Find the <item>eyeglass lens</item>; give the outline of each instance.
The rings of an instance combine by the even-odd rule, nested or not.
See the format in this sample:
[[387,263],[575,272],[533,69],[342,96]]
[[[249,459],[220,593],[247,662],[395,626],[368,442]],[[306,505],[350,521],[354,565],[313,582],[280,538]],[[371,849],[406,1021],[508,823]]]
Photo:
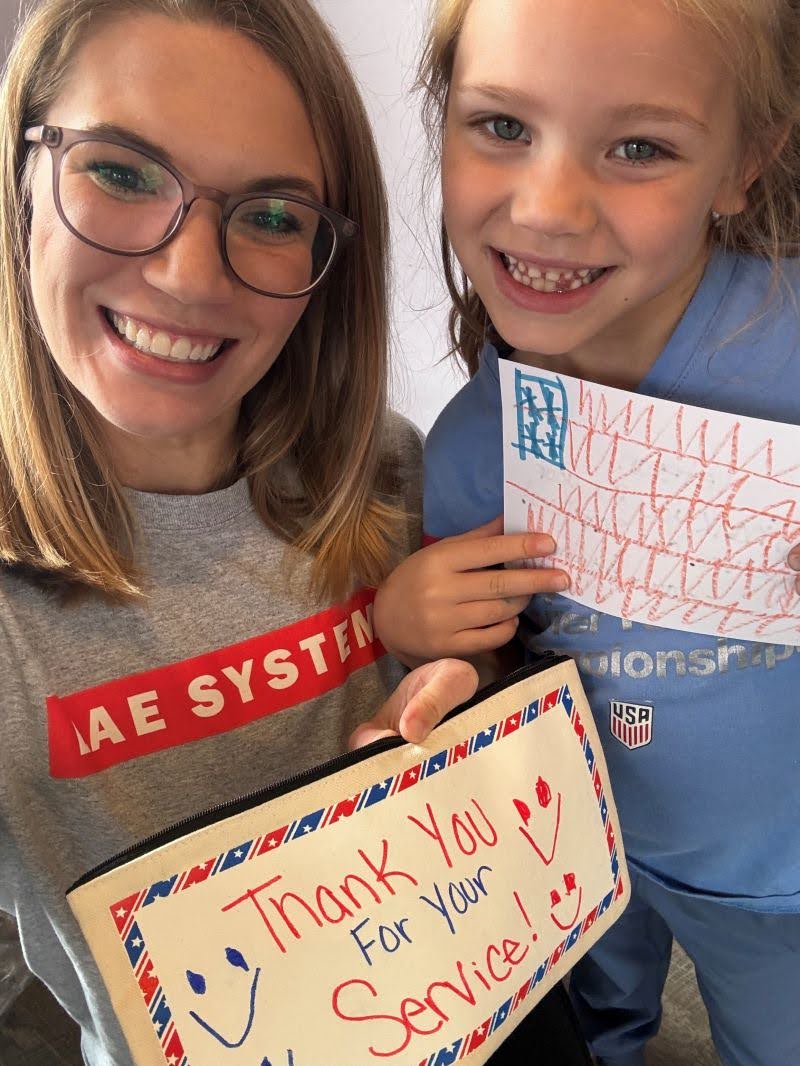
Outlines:
[[[88,141],[74,144],[63,157],[59,178],[59,198],[66,221],[79,235],[111,251],[134,253],[149,250],[165,239],[175,227],[183,205],[183,193],[177,178],[158,162],[134,150],[106,142]],[[263,292],[285,295],[303,292],[319,280],[331,260],[336,236],[331,222],[312,207],[276,196],[264,196],[247,200],[237,206],[227,222],[226,251],[231,268],[247,284]]]

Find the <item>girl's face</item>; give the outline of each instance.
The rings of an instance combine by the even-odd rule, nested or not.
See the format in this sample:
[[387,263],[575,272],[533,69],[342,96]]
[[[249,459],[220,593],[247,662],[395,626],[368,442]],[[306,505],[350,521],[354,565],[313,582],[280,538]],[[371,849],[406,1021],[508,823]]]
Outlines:
[[[100,424],[121,477],[137,487],[154,488],[165,478],[180,492],[182,480],[201,486],[231,456],[240,401],[273,364],[305,308],[308,299],[278,300],[250,291],[224,266],[219,243],[220,207],[207,200],[196,200],[175,240],[156,253],[133,259],[93,249],[74,237],[61,222],[54,207],[50,153],[39,148],[32,185],[31,281],[34,300],[46,341],[61,371],[101,416]],[[323,202],[324,186],[321,161],[304,105],[286,75],[252,41],[230,30],[146,14],[110,22],[90,37],[77,54],[65,89],[47,114],[47,123],[80,130],[109,127],[120,136],[143,139],[195,183],[234,194],[278,177],[300,194]],[[134,338],[162,336],[157,347],[170,355],[142,351],[120,334],[119,324]],[[209,359],[223,342],[222,353]]]
[[710,212],[736,213],[745,206],[733,81],[706,39],[656,0],[472,0],[459,41],[446,118],[443,176],[445,223],[455,251],[503,339],[534,360],[602,378],[604,361],[635,368],[638,379],[650,367],[691,297],[708,259]]

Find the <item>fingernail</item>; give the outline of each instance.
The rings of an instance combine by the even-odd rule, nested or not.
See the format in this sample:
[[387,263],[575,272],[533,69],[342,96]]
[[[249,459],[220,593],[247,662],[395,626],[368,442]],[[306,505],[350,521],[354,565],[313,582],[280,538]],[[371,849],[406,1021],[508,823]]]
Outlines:
[[554,582],[555,587],[556,591],[564,591],[570,587],[570,581],[568,577],[564,575],[557,578]]
[[405,723],[402,732],[403,739],[413,745],[418,745],[422,743],[424,739],[424,730],[422,724],[412,719],[412,722]]
[[536,542],[539,555],[552,554],[556,549],[556,542],[551,536],[543,534],[539,534]]

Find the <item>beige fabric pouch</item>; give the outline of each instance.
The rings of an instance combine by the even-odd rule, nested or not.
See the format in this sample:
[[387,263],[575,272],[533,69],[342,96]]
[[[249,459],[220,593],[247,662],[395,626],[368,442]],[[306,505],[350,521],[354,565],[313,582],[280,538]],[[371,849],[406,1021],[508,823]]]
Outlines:
[[387,739],[265,791],[171,828],[93,870],[68,891],[68,899],[100,969],[137,1066],[366,1066],[377,1063],[482,1066],[544,995],[618,917],[628,900],[628,880],[617,816],[594,723],[573,661],[549,656],[483,691],[438,726],[423,747]]

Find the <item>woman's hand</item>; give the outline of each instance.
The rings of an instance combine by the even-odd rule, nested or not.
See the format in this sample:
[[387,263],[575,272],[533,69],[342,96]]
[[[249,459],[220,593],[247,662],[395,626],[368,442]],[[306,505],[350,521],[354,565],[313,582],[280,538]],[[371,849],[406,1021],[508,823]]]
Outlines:
[[459,536],[442,539],[406,558],[380,586],[375,600],[374,617],[377,635],[388,650],[409,665],[441,657],[469,657],[501,647],[513,638],[517,625],[517,616],[524,610],[533,594],[565,591],[569,586],[568,575],[560,569],[502,569],[502,564],[523,560],[547,558],[556,548],[550,535],[534,533],[502,535],[502,516],[491,522]]
[[409,742],[418,744],[423,742],[431,731],[447,713],[475,694],[478,682],[478,672],[469,663],[452,659],[445,659],[423,665],[407,675],[373,718],[357,727],[349,738],[349,750],[361,747],[382,737],[400,735]]

